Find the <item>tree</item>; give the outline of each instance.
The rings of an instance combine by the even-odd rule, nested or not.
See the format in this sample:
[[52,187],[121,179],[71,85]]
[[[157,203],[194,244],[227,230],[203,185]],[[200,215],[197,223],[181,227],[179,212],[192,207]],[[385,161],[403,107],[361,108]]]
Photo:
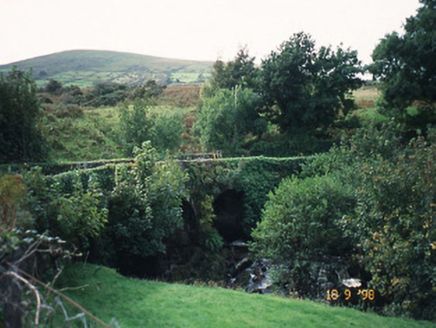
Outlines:
[[236,89],[232,91],[220,89],[213,97],[205,99],[201,110],[198,116],[195,128],[201,136],[201,142],[204,148],[208,150],[217,149],[223,150],[227,153],[234,153],[248,132],[258,135],[264,132],[266,125],[262,124],[263,120],[256,111],[260,104],[260,97],[250,89]]
[[114,106],[126,100],[128,96],[128,88],[126,85],[114,83],[97,83],[93,88],[91,92],[87,94],[87,103],[84,105],[97,107],[100,106]]
[[212,76],[208,85],[203,89],[203,94],[210,97],[215,92],[220,89],[226,89],[231,90],[238,86],[248,88],[254,88],[257,69],[254,63],[255,57],[250,57],[247,48],[241,48],[238,52],[233,61],[225,62],[218,59],[214,64],[212,72]]
[[51,78],[45,87],[45,91],[51,94],[53,94],[60,95],[63,91],[63,87],[62,83],[56,80],[52,79]]
[[39,101],[36,95],[36,85],[29,72],[25,72],[14,69],[10,73],[5,76],[0,73],[0,162],[35,161],[39,161],[43,160],[47,157],[48,149],[46,141],[38,125],[40,109]]
[[149,116],[149,106],[144,102],[137,100],[134,105],[129,106],[127,105],[120,107],[120,138],[123,145],[125,154],[129,156],[133,154],[134,147],[139,147],[143,142],[152,140],[152,131],[153,123]]
[[263,60],[260,75],[259,90],[267,107],[266,112],[272,123],[277,123],[284,132],[292,132],[300,128],[306,129],[327,128],[332,123],[341,111],[345,114],[353,106],[347,95],[350,91],[357,89],[361,84],[361,80],[356,76],[362,72],[356,51],[344,51],[339,46],[336,52],[329,47],[321,47],[317,54],[315,44],[309,35],[302,32],[292,36],[289,40],[283,43],[277,52],[273,51],[267,59]]
[[406,108],[416,102],[420,102],[417,107],[421,115],[426,118],[425,123],[436,122],[435,104],[436,100],[436,63],[435,59],[436,53],[435,43],[436,37],[436,0],[419,0],[422,5],[416,15],[407,19],[404,35],[400,35],[396,32],[386,35],[377,46],[372,55],[374,63],[369,68],[371,73],[382,82],[384,98],[386,102],[385,111],[389,112],[396,117],[405,120],[407,116]]
[[153,116],[153,120],[152,135],[153,136],[152,143],[155,148],[160,152],[164,152],[168,150],[172,152],[176,151],[180,146],[181,140],[181,136],[184,131],[184,126],[182,122],[183,117],[178,113],[167,113],[163,112]]

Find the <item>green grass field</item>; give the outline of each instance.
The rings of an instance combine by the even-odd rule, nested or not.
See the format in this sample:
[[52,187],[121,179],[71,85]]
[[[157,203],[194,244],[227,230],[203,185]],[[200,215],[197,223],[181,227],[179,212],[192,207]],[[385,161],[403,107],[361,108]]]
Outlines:
[[100,108],[98,109],[85,109],[83,115],[77,118],[71,117],[57,117],[45,118],[44,124],[46,128],[46,132],[47,138],[53,150],[51,158],[55,161],[87,161],[91,160],[120,158],[124,155],[121,148],[116,141],[119,121],[117,108]]
[[[83,115],[79,117],[58,117],[52,116],[44,118],[45,133],[52,149],[52,161],[58,161],[68,162],[75,161],[89,161],[93,160],[122,158],[124,155],[123,150],[118,141],[119,133],[119,111],[117,107],[104,107],[106,108],[83,109]],[[183,119],[192,113],[195,107],[186,107],[180,108],[168,105],[161,105],[150,108],[150,115],[160,114],[173,116]]]
[[[261,295],[217,288],[191,286],[133,279],[121,276],[112,269],[91,265],[76,264],[66,270],[59,282],[58,288],[85,286],[65,293],[99,318],[108,323],[114,316],[122,328],[163,327],[310,327],[393,327],[397,328],[436,327],[436,323],[396,318],[381,317],[375,314],[365,313],[352,309],[335,307],[308,301],[288,299],[273,295]],[[79,312],[70,306],[67,311],[72,315]]]

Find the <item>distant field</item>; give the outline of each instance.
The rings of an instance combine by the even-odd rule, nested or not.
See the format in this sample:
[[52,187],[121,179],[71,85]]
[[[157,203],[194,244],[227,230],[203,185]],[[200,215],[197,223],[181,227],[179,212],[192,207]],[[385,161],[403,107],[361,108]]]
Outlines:
[[201,80],[205,80],[211,77],[210,73],[201,74],[201,76],[197,73],[187,73],[175,72],[177,73],[172,73],[170,77],[174,81],[178,81],[186,83],[197,83],[201,81]]
[[353,95],[355,98],[356,105],[360,108],[371,108],[375,107],[377,101],[380,96],[380,91],[375,87],[363,87],[353,92]]
[[368,123],[373,122],[378,123],[386,120],[387,118],[383,115],[378,112],[377,106],[377,102],[381,94],[379,90],[374,86],[360,88],[353,92],[357,109],[354,114],[361,118],[364,122]]
[[[233,327],[335,327],[390,327],[395,328],[436,327],[436,323],[384,317],[351,309],[335,307],[308,301],[288,299],[272,295],[262,295],[209,287],[199,287],[132,279],[121,276],[111,269],[90,265],[77,264],[68,269],[61,279],[58,288],[83,286],[75,290],[68,291],[67,294],[89,311],[109,324],[114,316],[122,328],[155,327],[188,327],[192,328]],[[74,308],[68,307],[69,316],[79,313]]]

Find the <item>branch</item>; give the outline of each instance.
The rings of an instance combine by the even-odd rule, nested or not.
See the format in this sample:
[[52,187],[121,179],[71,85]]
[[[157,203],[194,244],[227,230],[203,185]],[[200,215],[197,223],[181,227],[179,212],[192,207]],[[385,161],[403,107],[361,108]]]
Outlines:
[[[85,309],[79,304],[74,301],[70,298],[62,293],[52,288],[46,284],[20,269],[17,269],[21,274],[28,277],[28,278],[33,280],[39,284],[53,293],[59,296],[72,305],[76,307],[81,311],[87,315],[96,322],[102,326],[106,328],[110,328],[110,326],[105,323],[101,320]],[[11,264],[7,262],[8,265],[12,265]]]
[[36,299],[37,307],[35,317],[35,326],[39,326],[39,318],[41,306],[41,301],[39,293],[35,286],[33,285],[27,280],[16,273],[12,271],[8,271],[4,273],[4,275],[8,275],[13,277],[25,284],[34,294]]

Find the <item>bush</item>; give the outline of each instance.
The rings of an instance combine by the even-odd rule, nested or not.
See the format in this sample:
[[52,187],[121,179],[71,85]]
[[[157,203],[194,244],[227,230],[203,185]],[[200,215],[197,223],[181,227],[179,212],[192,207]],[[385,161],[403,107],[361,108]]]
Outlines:
[[120,138],[123,145],[126,156],[132,156],[134,147],[140,147],[142,143],[153,139],[152,131],[153,123],[149,116],[149,107],[147,103],[139,101],[136,101],[134,105],[130,106],[126,105],[120,107]]
[[6,174],[0,178],[0,232],[5,231],[9,231],[15,228],[17,219],[17,211],[26,193],[26,188],[22,181],[22,176]]
[[154,275],[159,269],[154,262],[151,266],[149,260],[156,260],[157,255],[165,253],[166,247],[166,242],[172,235],[175,229],[182,226],[182,212],[181,205],[186,175],[182,171],[178,163],[170,161],[157,163],[157,157],[155,151],[148,143],[144,143],[142,149],[136,148],[135,166],[130,170],[123,166],[117,168],[114,188],[110,195],[109,206],[108,224],[99,243],[99,259],[104,258],[108,264],[112,265],[125,274],[143,275],[148,273]]
[[429,141],[419,138],[391,161],[383,161],[377,164],[364,166],[361,176],[363,184],[358,196],[359,200],[358,215],[350,217],[348,224],[348,231],[359,239],[361,262],[372,275],[371,286],[383,295],[387,311],[395,307],[397,314],[408,314],[414,317],[434,320],[436,311],[436,185],[434,181],[436,174],[436,148],[435,139]]
[[128,97],[129,91],[126,85],[119,84],[113,83],[100,83],[95,85],[91,92],[87,96],[87,102],[83,105],[96,107],[105,106],[114,106],[125,101]]
[[35,82],[31,79],[30,74],[15,69],[6,76],[0,75],[0,162],[35,161],[46,160],[48,152],[48,145],[42,134],[39,124],[40,114],[40,105],[36,93],[36,87]]
[[44,104],[43,107],[45,111],[54,115],[59,118],[64,118],[68,117],[73,118],[79,118],[83,116],[84,112],[83,108],[80,107],[76,105],[51,104]]
[[331,149],[329,153],[318,155],[309,163],[304,166],[301,176],[303,178],[336,174],[344,185],[353,186],[357,203],[356,211],[344,217],[341,224],[347,237],[354,241],[354,256],[361,271],[370,287],[379,293],[377,310],[389,315],[405,315],[433,320],[436,306],[436,292],[435,288],[436,276],[435,266],[436,262],[435,196],[436,145],[434,135],[430,132],[427,139],[420,137],[404,147],[401,137],[401,126],[388,122],[387,124],[361,129],[345,145]]
[[103,193],[95,177],[91,175],[84,179],[77,170],[71,180],[67,180],[47,178],[43,176],[40,169],[32,170],[25,175],[25,182],[29,190],[26,206],[35,217],[36,228],[41,232],[50,231],[51,235],[59,236],[82,251],[87,250],[92,239],[98,236],[105,224],[107,219],[107,212],[106,205]]
[[153,125],[151,134],[153,137],[153,145],[158,151],[163,152],[167,150],[171,152],[175,152],[179,149],[181,142],[181,136],[184,131],[184,126],[182,123],[182,116],[175,113],[169,114],[161,113],[154,116],[153,119]]
[[260,135],[265,131],[266,125],[262,124],[263,120],[256,111],[260,104],[260,97],[250,89],[237,89],[236,91],[224,90],[219,90],[210,98],[205,99],[201,110],[193,129],[199,134],[201,143],[204,149],[208,151],[215,149],[223,150],[227,154],[237,154],[246,135],[249,133]]
[[261,221],[251,235],[254,239],[253,248],[257,256],[271,258],[277,265],[285,265],[288,269],[291,276],[290,279],[296,291],[307,295],[315,293],[314,287],[314,264],[322,262],[331,257],[347,257],[353,248],[351,241],[345,237],[341,222],[342,216],[353,211],[356,203],[352,188],[341,183],[340,179],[332,175],[328,175],[299,179],[295,177],[283,179],[279,186],[274,192],[269,194],[269,199],[265,205]]
[[59,95],[63,93],[63,87],[62,83],[56,80],[52,79],[50,79],[48,83],[46,85],[44,89],[45,92],[55,95]]

